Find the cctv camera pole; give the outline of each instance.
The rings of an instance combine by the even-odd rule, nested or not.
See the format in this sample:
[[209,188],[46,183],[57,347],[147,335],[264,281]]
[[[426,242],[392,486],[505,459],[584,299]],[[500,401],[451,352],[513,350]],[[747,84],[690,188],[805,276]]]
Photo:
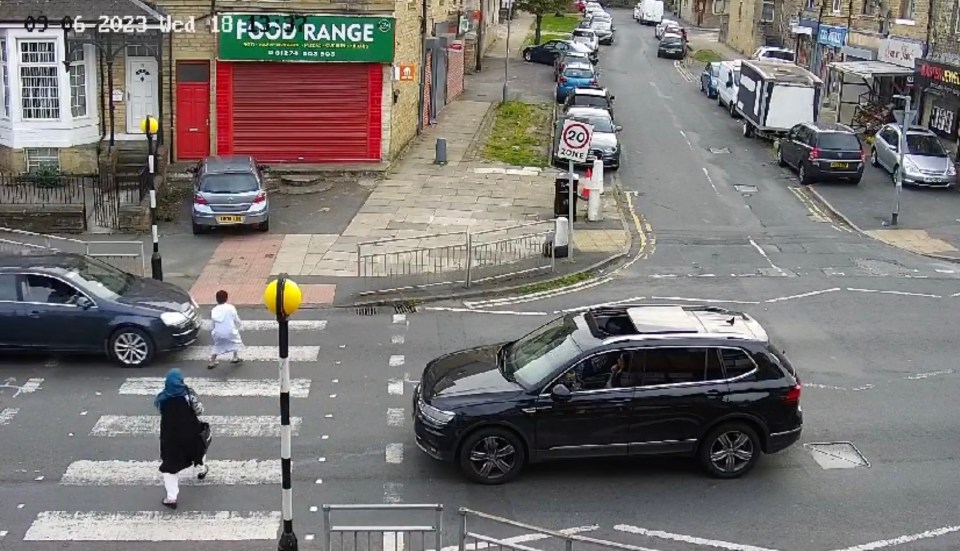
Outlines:
[[156,163],[153,131],[154,133],[153,120],[148,114],[145,121],[145,127],[148,144],[148,172],[147,176],[150,198],[150,210],[152,243],[151,268],[152,278],[161,281],[163,280],[162,259],[159,249],[159,236],[157,222],[157,197],[155,181],[155,175]]
[[506,47],[506,52],[504,60],[504,77],[502,93],[502,101],[504,102],[508,101],[508,68],[510,60],[510,49],[511,29],[511,25],[513,9],[513,4],[516,0],[509,0],[508,9],[507,24]]
[[894,99],[900,99],[904,100],[904,113],[901,122],[898,148],[899,158],[897,167],[897,175],[895,185],[895,205],[891,217],[891,226],[897,226],[899,217],[902,188],[905,170],[904,165],[905,151],[907,142],[906,137],[907,130],[910,126],[912,117],[911,106],[911,97],[908,95],[894,95]]

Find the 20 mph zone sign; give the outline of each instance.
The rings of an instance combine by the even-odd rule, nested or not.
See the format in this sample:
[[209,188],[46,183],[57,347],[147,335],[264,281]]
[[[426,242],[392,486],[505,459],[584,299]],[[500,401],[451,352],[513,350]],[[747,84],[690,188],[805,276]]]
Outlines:
[[572,120],[565,120],[562,129],[558,147],[557,156],[562,159],[565,159],[582,163],[586,161],[593,131],[592,125]]

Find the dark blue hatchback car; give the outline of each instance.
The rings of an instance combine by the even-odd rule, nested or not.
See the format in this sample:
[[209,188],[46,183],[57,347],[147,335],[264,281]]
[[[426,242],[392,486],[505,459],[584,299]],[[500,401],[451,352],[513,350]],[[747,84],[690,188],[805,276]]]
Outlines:
[[125,367],[141,367],[150,363],[158,353],[186,348],[196,341],[200,325],[197,305],[185,291],[171,284],[129,274],[92,257],[76,254],[53,253],[40,255],[18,255],[0,256],[0,350],[105,354]]
[[712,99],[716,97],[718,90],[718,83],[720,62],[711,62],[706,64],[700,75],[700,91],[705,94],[707,97]]

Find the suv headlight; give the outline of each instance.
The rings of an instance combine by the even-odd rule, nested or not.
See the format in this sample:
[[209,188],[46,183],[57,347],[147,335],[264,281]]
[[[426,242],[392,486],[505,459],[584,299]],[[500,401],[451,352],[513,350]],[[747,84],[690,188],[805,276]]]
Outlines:
[[435,424],[440,426],[445,425],[454,419],[456,415],[455,412],[445,411],[427,404],[421,397],[419,404],[420,412],[426,419]]
[[176,312],[165,312],[160,315],[161,320],[165,325],[170,326],[177,326],[185,324],[188,320],[187,316],[182,313]]

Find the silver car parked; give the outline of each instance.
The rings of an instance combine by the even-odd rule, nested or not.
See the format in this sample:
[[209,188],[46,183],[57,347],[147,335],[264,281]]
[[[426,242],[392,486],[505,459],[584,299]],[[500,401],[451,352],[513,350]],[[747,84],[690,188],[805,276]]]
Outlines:
[[205,158],[191,169],[195,191],[192,208],[192,225],[194,234],[199,234],[211,229],[224,226],[251,226],[263,232],[269,231],[269,219],[270,209],[266,187],[263,182],[263,168],[251,156],[218,156]]
[[[935,133],[923,127],[910,127],[906,133],[906,148],[904,152],[903,171],[903,184],[936,187],[950,187],[957,183],[957,173],[953,160],[943,146]],[[871,161],[874,166],[880,167],[892,174],[895,182],[898,177],[900,158],[899,154],[900,136],[900,127],[895,124],[888,124],[880,129],[875,137],[871,153]]]

